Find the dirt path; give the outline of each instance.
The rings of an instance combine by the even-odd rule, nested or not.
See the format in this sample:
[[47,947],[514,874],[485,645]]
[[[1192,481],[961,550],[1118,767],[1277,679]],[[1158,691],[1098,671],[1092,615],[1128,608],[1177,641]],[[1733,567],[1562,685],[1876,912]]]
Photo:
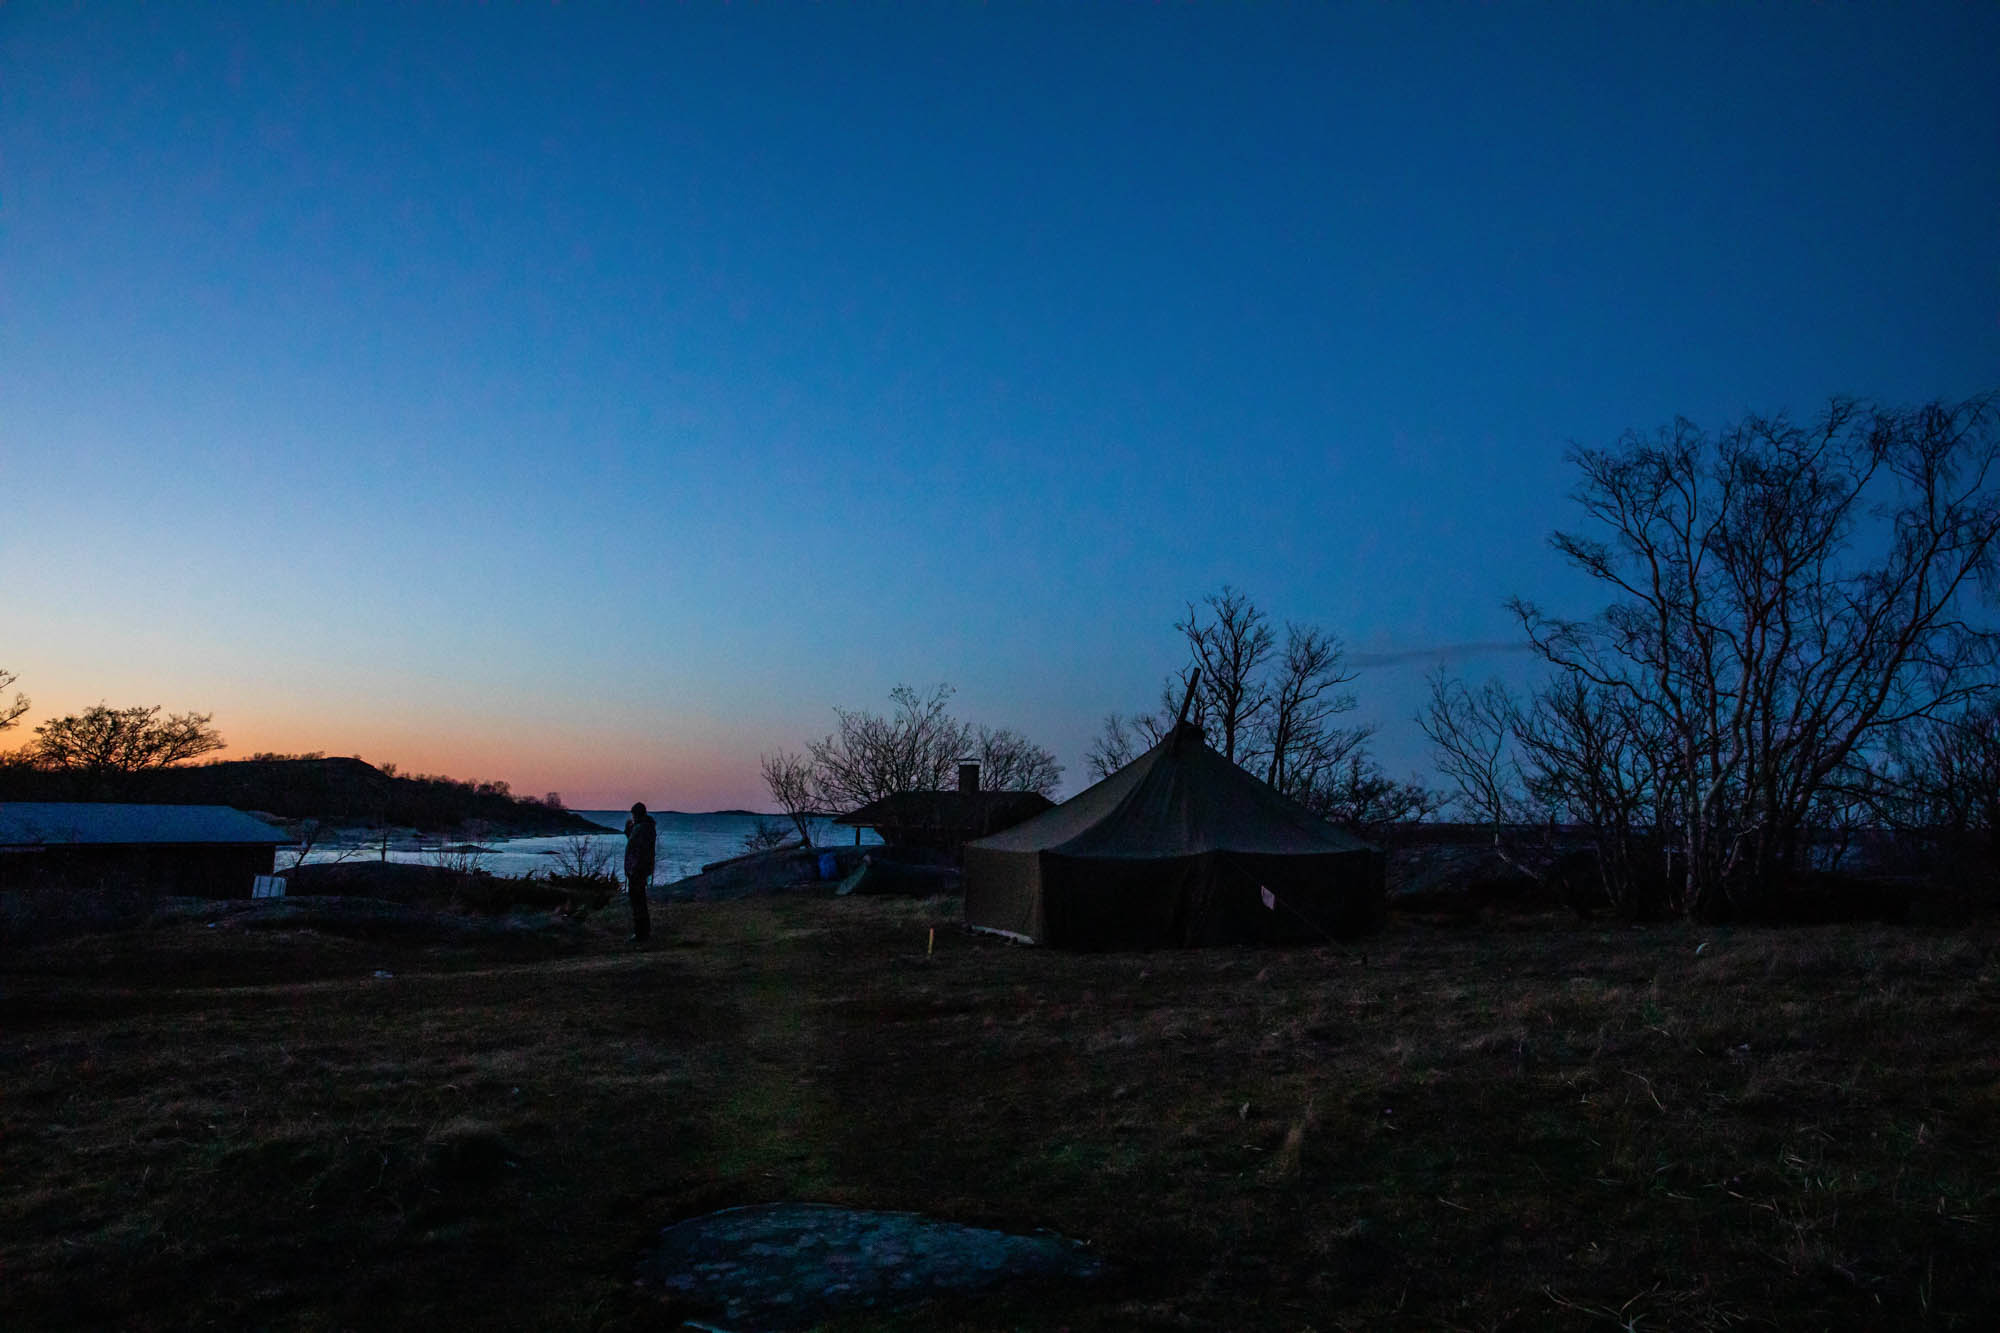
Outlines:
[[823,1164],[823,1156],[800,1145],[802,1133],[830,1113],[825,1098],[815,1084],[812,1067],[816,1036],[808,1009],[806,988],[794,982],[793,971],[799,964],[799,942],[778,929],[769,918],[750,918],[741,947],[756,968],[743,994],[741,1007],[744,1020],[737,1070],[739,1078],[714,1120],[718,1151],[717,1168],[724,1175],[750,1170],[770,1171],[774,1157],[794,1176],[795,1188],[810,1196],[831,1189],[832,1181],[812,1164]]

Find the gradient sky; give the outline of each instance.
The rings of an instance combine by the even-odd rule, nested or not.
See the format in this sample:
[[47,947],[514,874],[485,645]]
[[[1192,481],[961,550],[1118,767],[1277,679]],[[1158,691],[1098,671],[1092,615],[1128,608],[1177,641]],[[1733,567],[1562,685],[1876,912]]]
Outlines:
[[1748,411],[1809,413],[1839,392],[1903,403],[2000,386],[2000,5],[995,5],[4,6],[0,27],[0,656],[36,704],[24,726],[101,701],[212,711],[233,752],[320,750],[564,793],[573,806],[763,806],[757,755],[826,731],[835,705],[882,708],[893,684],[951,681],[965,718],[1019,728],[1057,752],[1076,791],[1101,716],[1150,704],[1180,653],[1171,625],[1187,600],[1231,581],[1273,614],[1332,628],[1366,669],[1355,687],[1392,772],[1427,764],[1412,718],[1432,661],[1476,675],[1525,668],[1503,601],[1518,592],[1576,612],[1594,605],[1545,540],[1569,515],[1563,449],[1685,416],[1714,426]]

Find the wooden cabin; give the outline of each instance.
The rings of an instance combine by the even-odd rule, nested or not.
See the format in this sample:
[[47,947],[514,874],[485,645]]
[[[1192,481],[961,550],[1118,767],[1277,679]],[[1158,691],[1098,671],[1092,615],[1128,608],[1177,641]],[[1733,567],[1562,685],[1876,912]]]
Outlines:
[[274,872],[277,848],[291,840],[282,830],[232,807],[213,805],[0,802],[0,887],[116,880],[143,884],[169,895],[229,898],[251,898],[256,877]]

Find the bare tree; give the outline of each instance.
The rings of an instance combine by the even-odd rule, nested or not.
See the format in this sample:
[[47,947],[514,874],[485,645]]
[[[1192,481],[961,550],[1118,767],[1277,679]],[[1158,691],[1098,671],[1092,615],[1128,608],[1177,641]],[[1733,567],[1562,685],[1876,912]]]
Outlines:
[[1206,737],[1209,733],[1209,704],[1205,692],[1196,686],[1203,676],[1198,660],[1189,662],[1163,680],[1156,709],[1152,713],[1134,716],[1134,725],[1146,748],[1151,748],[1167,738],[1181,724],[1192,725]]
[[322,853],[320,864],[338,864],[363,852],[361,844],[336,842],[338,831],[325,820],[309,817],[289,822],[286,827],[295,840],[292,846],[283,850],[289,861],[284,867],[285,872],[295,871],[305,864],[316,851]]
[[1917,720],[1899,731],[1882,762],[1870,774],[1870,809],[1875,819],[1918,847],[1926,869],[1946,869],[1961,874],[1971,871],[1990,883],[2000,868],[2000,701],[1990,700],[1952,715]]
[[1033,743],[1020,733],[1008,728],[993,729],[980,725],[970,755],[980,763],[982,786],[995,791],[1032,791],[1053,799],[1059,787],[1063,769],[1053,753]]
[[471,820],[461,826],[457,834],[457,841],[442,840],[428,849],[427,858],[431,865],[453,880],[464,880],[486,874],[486,864],[493,852],[483,844],[491,832],[483,821]]
[[[0,698],[0,731],[4,731],[16,725],[21,716],[27,712],[30,706],[29,699],[17,691],[11,702]],[[17,678],[16,674],[0,667],[0,692],[13,685]]]
[[1474,689],[1439,668],[1428,677],[1430,699],[1417,721],[1433,745],[1433,761],[1440,774],[1452,783],[1451,801],[1473,822],[1500,827],[1525,822],[1533,816],[1513,737],[1521,717],[1520,703],[1502,683],[1493,679]]
[[1233,763],[1264,711],[1270,697],[1261,672],[1276,643],[1264,613],[1243,593],[1226,584],[1219,592],[1208,594],[1200,605],[1188,604],[1186,618],[1174,625],[1184,636],[1201,673],[1197,689],[1207,723],[1221,743],[1219,749]]
[[755,821],[751,830],[741,836],[740,843],[747,854],[772,850],[785,845],[788,835],[784,822],[759,816]]
[[1285,648],[1262,690],[1266,703],[1253,747],[1245,758],[1264,758],[1267,782],[1281,792],[1310,788],[1369,740],[1373,728],[1335,728],[1332,719],[1356,708],[1354,695],[1337,690],[1356,679],[1356,673],[1345,666],[1343,646],[1336,637],[1318,628],[1287,623]]
[[803,755],[793,752],[780,751],[760,757],[760,771],[769,793],[784,815],[792,821],[803,844],[809,847],[813,845],[810,824],[813,816],[819,813],[814,792],[814,765]]
[[955,786],[958,761],[977,758],[990,778],[984,784],[995,790],[1034,790],[1052,794],[1063,770],[1051,753],[1012,730],[976,727],[953,718],[946,708],[954,690],[941,683],[925,694],[901,684],[890,693],[895,712],[886,717],[859,710],[836,709],[837,731],[809,745],[812,802],[819,810],[850,810],[886,796],[903,792],[945,790]]
[[1085,759],[1094,776],[1099,779],[1107,777],[1130,764],[1140,751],[1134,742],[1138,731],[1138,720],[1130,720],[1115,711],[1106,715],[1102,728],[1092,743]]
[[1455,805],[1466,819],[1489,830],[1495,855],[1515,871],[1547,887],[1561,855],[1548,825],[1536,818],[1541,813],[1531,795],[1533,780],[1524,767],[1520,737],[1525,718],[1520,700],[1497,679],[1474,688],[1438,669],[1429,676],[1430,699],[1417,720],[1432,744],[1433,761],[1439,773],[1451,783],[1451,791],[1439,804]]
[[36,740],[26,747],[26,756],[39,767],[77,774],[93,793],[107,793],[125,784],[134,774],[175,764],[224,748],[224,741],[211,725],[212,714],[171,714],[161,719],[159,705],[111,709],[100,703],[83,712],[54,719],[35,728]]
[[[1624,917],[1649,917],[1684,910],[1680,885],[1670,882],[1665,859],[1670,825],[1666,796],[1671,775],[1663,763],[1669,751],[1651,718],[1627,700],[1572,673],[1559,673],[1514,720],[1513,734],[1521,749],[1527,791],[1534,805],[1581,830],[1595,859],[1603,904]],[[1572,905],[1584,911],[1595,905],[1581,897],[1581,885],[1569,884]]]
[[1208,709],[1202,692],[1193,688],[1202,670],[1197,662],[1190,662],[1163,680],[1155,710],[1124,715],[1114,712],[1107,715],[1098,737],[1094,739],[1088,761],[1098,777],[1107,776],[1167,738],[1178,722],[1186,722],[1208,736]]
[[1101,778],[1130,762],[1137,752],[1160,742],[1184,715],[1230,760],[1261,774],[1270,785],[1335,822],[1368,831],[1401,818],[1421,818],[1436,808],[1437,798],[1420,784],[1390,780],[1367,754],[1373,726],[1338,726],[1335,720],[1356,707],[1355,696],[1341,688],[1356,679],[1339,638],[1317,627],[1287,622],[1282,652],[1262,610],[1231,585],[1193,605],[1175,626],[1187,644],[1191,660],[1164,683],[1156,712],[1108,715],[1088,757],[1093,771]]
[[1288,624],[1284,653],[1273,661],[1277,641],[1264,612],[1234,586],[1226,585],[1197,604],[1188,603],[1186,617],[1174,624],[1187,644],[1190,661],[1162,684],[1158,707],[1152,713],[1109,714],[1088,758],[1100,778],[1129,762],[1139,752],[1161,742],[1183,716],[1233,761],[1263,771],[1267,781],[1282,791],[1310,785],[1313,772],[1331,768],[1368,733],[1334,734],[1329,719],[1356,706],[1352,695],[1332,693],[1355,677],[1345,669],[1341,642],[1321,629]]
[[1358,744],[1337,762],[1314,772],[1310,781],[1297,785],[1290,794],[1318,815],[1365,838],[1379,841],[1388,837],[1396,826],[1428,818],[1443,805],[1443,796],[1415,780],[1398,780],[1389,776]]
[[1973,618],[1979,594],[1993,588],[2000,535],[2000,413],[1992,396],[1906,411],[1874,411],[1840,400],[1809,425],[1752,416],[1712,438],[1683,420],[1651,437],[1628,435],[1613,449],[1572,451],[1582,477],[1574,496],[1598,535],[1557,532],[1553,546],[1615,599],[1593,620],[1563,620],[1519,599],[1512,606],[1546,661],[1625,705],[1666,748],[1662,771],[1675,835],[1685,847],[1688,910],[1707,915],[1752,909],[1806,863],[1812,813],[1828,786],[1901,726],[1978,700],[1995,688],[2000,636]]
[[550,873],[552,879],[571,884],[586,884],[616,887],[618,868],[612,842],[604,834],[586,833],[572,833],[553,852],[553,868]]
[[836,709],[837,731],[808,746],[814,770],[814,794],[823,809],[852,809],[897,792],[944,789],[954,777],[956,761],[968,751],[972,740],[968,727],[951,717],[946,707],[954,691],[943,683],[922,694],[905,684],[890,691],[895,710],[888,718],[861,710]]

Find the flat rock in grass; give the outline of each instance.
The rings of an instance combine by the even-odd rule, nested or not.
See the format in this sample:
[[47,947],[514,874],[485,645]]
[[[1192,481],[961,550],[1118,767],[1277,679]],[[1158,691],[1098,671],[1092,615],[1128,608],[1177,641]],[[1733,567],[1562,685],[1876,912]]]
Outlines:
[[934,1220],[914,1213],[859,1211],[817,1204],[776,1204],[733,1208],[682,1222],[663,1230],[659,1246],[641,1260],[639,1279],[676,1303],[711,1313],[705,1326],[726,1333],[791,1333],[844,1315],[909,1308],[935,1296],[978,1290],[1023,1277],[1094,1277],[1101,1268],[1076,1242],[1049,1234],[1025,1236]]

